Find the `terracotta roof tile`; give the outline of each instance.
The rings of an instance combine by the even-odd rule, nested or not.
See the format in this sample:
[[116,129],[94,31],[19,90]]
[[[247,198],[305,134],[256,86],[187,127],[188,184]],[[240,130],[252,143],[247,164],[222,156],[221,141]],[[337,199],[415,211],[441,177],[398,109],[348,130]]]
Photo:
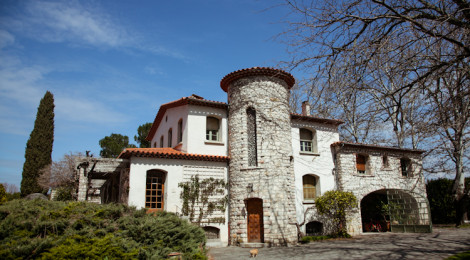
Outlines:
[[200,154],[192,154],[186,153],[176,150],[172,148],[126,148],[117,158],[128,159],[132,156],[141,157],[157,158],[172,159],[195,160],[202,161],[229,162],[229,156],[206,155]]
[[255,67],[251,68],[248,68],[235,71],[228,74],[221,80],[220,85],[223,90],[227,92],[230,83],[243,77],[256,76],[267,76],[276,77],[283,80],[287,83],[289,90],[295,83],[295,78],[291,74],[279,69],[272,68],[266,67]]
[[344,121],[336,119],[330,119],[322,118],[311,116],[307,116],[300,114],[295,113],[291,113],[291,119],[307,121],[322,123],[337,125],[343,124],[344,122]]
[[405,152],[421,154],[425,152],[424,150],[419,150],[404,148],[393,147],[387,146],[383,146],[368,144],[357,143],[353,143],[341,141],[331,144],[332,147],[342,147],[363,148],[380,150],[384,150],[400,152]]

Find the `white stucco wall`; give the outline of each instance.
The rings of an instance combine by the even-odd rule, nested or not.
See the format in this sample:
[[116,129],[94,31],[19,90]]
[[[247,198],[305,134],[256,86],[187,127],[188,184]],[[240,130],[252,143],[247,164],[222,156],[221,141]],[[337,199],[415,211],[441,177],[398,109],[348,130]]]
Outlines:
[[[334,165],[333,154],[330,145],[335,142],[339,141],[339,134],[336,126],[325,124],[296,120],[291,123],[292,127],[292,147],[294,162],[295,183],[296,191],[296,211],[298,224],[304,221],[304,213],[307,208],[314,206],[313,201],[305,201],[303,198],[303,188],[302,177],[307,174],[316,175],[319,181],[317,185],[317,197],[323,194],[327,191],[335,189],[335,177],[333,174]],[[311,154],[300,153],[300,137],[299,133],[301,127],[316,132],[317,153]],[[316,211],[311,211],[307,218],[308,219],[305,223],[315,220],[318,220],[314,213]],[[305,233],[305,225],[302,228]]]
[[[164,185],[164,210],[170,212],[181,214],[182,202],[180,198],[181,187],[180,189],[177,184],[188,180],[191,174],[198,174],[200,179],[210,177],[218,178],[222,176],[225,181],[227,181],[227,163],[223,162],[192,161],[188,160],[161,159],[154,158],[148,158],[132,157],[130,160],[131,164],[129,176],[129,196],[128,205],[143,209],[145,206],[146,174],[148,170],[161,170],[167,172]],[[226,245],[228,242],[228,209],[226,209],[225,214],[221,216],[225,217],[225,223],[221,224],[215,224],[213,223],[206,225],[220,228],[220,236],[222,243]]]
[[[227,113],[226,109],[214,108],[210,107],[189,105],[188,112],[189,113],[188,120],[188,124],[187,153],[227,156],[227,137],[228,133],[227,124]],[[206,141],[206,117],[210,116],[220,119],[220,128],[219,132],[220,136],[220,142]]]
[[154,145],[156,142],[158,149],[160,146],[160,139],[162,135],[163,137],[164,143],[163,147],[168,147],[168,132],[171,127],[172,131],[172,148],[178,145],[177,140],[177,135],[178,123],[181,118],[183,121],[183,146],[181,150],[184,151],[186,150],[187,138],[187,126],[188,110],[187,106],[178,106],[180,107],[171,108],[167,110],[151,142],[151,147],[155,147]]

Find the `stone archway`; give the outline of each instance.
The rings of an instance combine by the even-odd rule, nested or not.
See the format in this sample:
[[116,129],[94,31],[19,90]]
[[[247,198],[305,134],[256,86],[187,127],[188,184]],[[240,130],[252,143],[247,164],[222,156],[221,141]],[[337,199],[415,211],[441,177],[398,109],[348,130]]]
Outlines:
[[387,231],[398,232],[431,232],[431,225],[429,215],[428,204],[426,199],[422,198],[411,192],[398,189],[385,189],[372,192],[363,197],[361,201],[361,217],[363,232],[383,232]]

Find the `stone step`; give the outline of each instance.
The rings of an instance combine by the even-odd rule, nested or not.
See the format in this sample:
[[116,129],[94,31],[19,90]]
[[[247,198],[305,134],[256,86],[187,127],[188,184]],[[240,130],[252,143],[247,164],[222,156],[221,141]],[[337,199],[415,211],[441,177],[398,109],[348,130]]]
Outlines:
[[240,247],[245,248],[261,248],[265,247],[265,244],[263,243],[242,243],[241,242]]

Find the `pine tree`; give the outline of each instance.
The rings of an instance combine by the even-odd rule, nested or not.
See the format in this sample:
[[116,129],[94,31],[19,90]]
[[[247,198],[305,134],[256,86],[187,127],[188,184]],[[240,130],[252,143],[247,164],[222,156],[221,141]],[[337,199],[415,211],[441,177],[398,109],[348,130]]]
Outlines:
[[54,135],[54,101],[53,94],[47,91],[43,98],[41,99],[33,129],[30,135],[30,137],[27,143],[25,153],[25,162],[23,168],[21,187],[21,196],[23,197],[32,193],[42,193],[46,191],[39,186],[37,180],[40,174],[41,170],[52,162],[51,158]]

